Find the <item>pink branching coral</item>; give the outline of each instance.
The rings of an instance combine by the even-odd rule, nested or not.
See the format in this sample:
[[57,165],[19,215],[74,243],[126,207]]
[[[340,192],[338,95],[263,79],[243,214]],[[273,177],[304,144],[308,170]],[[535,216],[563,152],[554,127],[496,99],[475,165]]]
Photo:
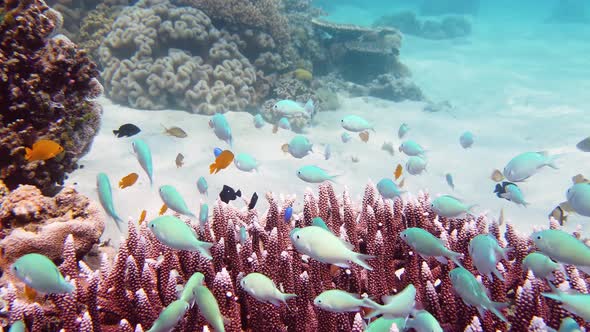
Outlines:
[[[541,292],[550,291],[547,283],[521,270],[522,257],[534,249],[527,240],[509,226],[504,239],[500,237],[499,226],[484,217],[461,219],[437,218],[431,210],[429,194],[421,194],[415,199],[382,200],[373,184],[367,185],[362,202],[354,204],[346,191],[339,198],[329,183],[320,185],[318,197],[309,190],[304,196],[303,212],[295,215],[291,225],[284,222],[283,216],[286,208],[293,205],[295,198],[289,197],[281,201],[271,193],[265,195],[270,207],[263,215],[255,210],[238,209],[234,206],[217,201],[213,216],[202,229],[187,220],[203,240],[214,242],[211,261],[207,261],[197,253],[173,250],[161,244],[146,226],[130,220],[127,238],[121,245],[113,262],[104,257],[101,268],[94,272],[82,261],[77,265],[71,249],[72,238],[66,239],[66,259],[59,269],[75,281],[76,291],[69,295],[51,295],[43,303],[33,303],[17,297],[19,282],[8,284],[3,290],[3,297],[8,304],[10,323],[23,318],[32,331],[52,331],[62,327],[67,331],[146,331],[157,318],[162,309],[178,297],[177,288],[185,283],[192,274],[198,271],[205,275],[205,283],[217,299],[222,313],[228,320],[225,325],[226,331],[361,331],[365,328],[361,313],[331,313],[314,306],[313,299],[323,291],[336,288],[358,294],[366,293],[380,303],[380,296],[395,294],[412,283],[417,289],[417,305],[429,311],[438,319],[445,331],[541,331],[547,327],[557,328],[564,316],[573,316],[563,309],[559,303],[541,296]],[[479,278],[490,292],[491,300],[511,302],[511,307],[503,312],[509,319],[508,325],[487,311],[482,318],[475,309],[467,306],[454,291],[449,275],[454,263],[442,264],[433,258],[425,259],[411,251],[398,236],[407,227],[421,227],[431,232],[452,249],[465,254],[464,267]],[[319,215],[333,232],[352,243],[354,250],[375,255],[369,263],[375,269],[367,271],[354,264],[351,268],[335,268],[303,256],[292,248],[289,236],[290,228],[307,226]],[[506,281],[479,275],[468,258],[467,245],[474,236],[490,232],[502,246],[509,245],[515,248],[508,261],[503,260],[498,266]],[[275,306],[259,302],[240,287],[240,278],[252,272],[267,274],[284,292],[298,294],[288,305]],[[577,268],[567,266],[568,279],[560,270],[555,272],[556,283],[562,289],[569,287],[586,293],[588,285]],[[199,313],[198,305],[187,312],[175,331],[201,331],[207,323]],[[247,237],[239,236],[242,225],[247,228]],[[585,323],[576,317],[578,324]]]
[[[101,95],[102,87],[97,81],[98,71],[86,53],[66,38],[51,38],[54,32],[63,22],[61,14],[50,8],[41,0],[2,1],[0,28],[0,155],[5,156],[0,161],[0,177],[11,190],[22,184],[31,184],[44,189],[63,182],[66,173],[75,169],[77,160],[89,150],[92,140],[98,131],[101,110],[100,105],[86,100]],[[24,157],[25,146],[29,147],[40,138],[54,140],[64,147],[65,155],[45,161],[27,162]]]

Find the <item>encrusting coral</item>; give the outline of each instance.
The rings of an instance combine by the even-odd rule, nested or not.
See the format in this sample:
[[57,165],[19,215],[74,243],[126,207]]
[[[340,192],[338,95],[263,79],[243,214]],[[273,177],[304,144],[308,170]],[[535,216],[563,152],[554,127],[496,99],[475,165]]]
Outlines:
[[[55,183],[62,184],[67,173],[77,168],[77,160],[88,151],[100,124],[101,105],[88,100],[98,97],[104,91],[97,79],[98,73],[96,66],[89,58],[86,53],[65,37],[52,35],[62,22],[61,14],[45,5],[42,0],[23,0],[19,1],[4,1],[3,6],[3,18],[0,22],[0,156],[0,177],[11,190],[22,184],[30,184],[45,189],[52,187]],[[65,150],[64,154],[50,160],[29,162],[25,158],[25,147],[31,147],[38,139],[50,139],[62,145]]]
[[[556,328],[565,316],[572,316],[557,303],[538,294],[549,289],[548,284],[522,269],[522,260],[533,248],[531,240],[521,236],[508,223],[504,236],[500,236],[500,226],[481,215],[474,219],[448,219],[436,216],[431,209],[429,195],[420,193],[417,198],[389,200],[382,199],[374,185],[367,184],[361,204],[354,204],[346,190],[340,199],[329,184],[323,183],[317,196],[310,191],[305,193],[303,211],[295,215],[289,224],[284,221],[285,210],[294,205],[295,197],[289,196],[280,200],[270,192],[266,196],[270,208],[261,216],[257,210],[242,209],[217,201],[211,218],[202,228],[187,221],[204,241],[213,242],[212,261],[208,261],[197,253],[173,250],[161,244],[143,222],[139,227],[130,219],[127,238],[121,245],[113,263],[104,256],[100,270],[94,271],[83,261],[77,262],[72,249],[73,238],[67,238],[65,244],[65,260],[60,267],[62,273],[72,279],[76,287],[72,294],[50,295],[45,303],[35,303],[18,297],[20,282],[9,282],[3,289],[3,297],[8,304],[9,323],[24,318],[33,332],[55,330],[62,327],[67,331],[143,331],[151,326],[164,306],[177,299],[177,287],[184,284],[193,273],[199,271],[205,275],[205,283],[217,299],[222,313],[227,319],[225,331],[360,331],[364,328],[361,313],[333,313],[322,310],[312,304],[316,296],[325,290],[336,288],[357,294],[366,293],[378,302],[380,297],[398,292],[410,284],[415,285],[417,305],[429,311],[441,324],[445,331],[539,331],[544,326]],[[490,234],[504,247],[514,247],[507,260],[502,260],[498,267],[505,280],[478,276],[494,301],[514,303],[505,311],[509,324],[488,312],[482,318],[474,308],[468,307],[454,291],[449,275],[454,263],[443,264],[432,258],[426,260],[414,253],[400,238],[400,232],[409,227],[420,227],[440,238],[450,249],[465,254],[462,265],[477,276],[468,251],[469,241],[479,234]],[[354,250],[377,256],[369,261],[372,272],[357,266],[336,269],[302,255],[292,248],[289,235],[292,228],[311,225],[313,217],[321,217],[334,234],[350,242]],[[286,305],[275,306],[257,301],[241,289],[239,280],[250,272],[260,272],[271,278],[284,292],[298,295]],[[567,276],[561,271],[555,271],[555,283],[586,293],[588,285],[576,267],[566,266]],[[194,306],[185,314],[175,331],[201,331],[206,323],[200,315],[198,306]],[[247,228],[247,237],[238,235],[241,225]],[[46,322],[54,322],[51,329],[47,329]],[[553,219],[551,228],[560,227]],[[579,324],[585,323],[574,316]]]
[[0,223],[1,227],[0,244],[0,268],[5,271],[8,266],[21,256],[28,253],[41,253],[54,260],[61,260],[64,240],[71,233],[75,239],[75,255],[80,258],[84,257],[98,241],[105,228],[105,221],[99,206],[70,187],[63,188],[55,197],[47,197],[42,195],[38,188],[28,185],[24,185],[11,192],[0,196]]

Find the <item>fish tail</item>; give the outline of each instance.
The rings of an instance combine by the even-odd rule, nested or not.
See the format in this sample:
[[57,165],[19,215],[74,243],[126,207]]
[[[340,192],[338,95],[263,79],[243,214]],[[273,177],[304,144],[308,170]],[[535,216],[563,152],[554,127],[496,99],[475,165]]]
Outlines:
[[556,159],[560,157],[562,155],[553,155],[555,156],[548,157],[547,163],[547,167],[548,166],[554,169],[559,169],[559,168],[556,164]]
[[464,258],[464,254],[452,251],[449,251],[448,256],[448,258],[452,261],[453,261],[456,266],[463,267],[459,260]]
[[118,136],[119,132],[119,130],[113,130],[113,134]]
[[237,196],[240,197],[241,197],[242,193],[241,194],[241,190],[238,190],[236,193]]
[[473,217],[477,217],[477,216],[472,210],[477,207],[478,207],[478,204],[473,204],[469,206],[468,205],[466,213],[472,216]]
[[489,304],[488,309],[504,322],[508,323],[508,321],[505,316],[504,316],[500,310],[507,308],[509,305],[508,303],[500,302],[496,302],[490,301],[490,306]]
[[370,271],[374,270],[373,269],[366,261],[367,259],[371,259],[376,257],[375,256],[357,253],[355,253],[355,256],[352,261],[358,265]]
[[30,160],[31,159],[33,150],[27,147],[25,147],[25,158],[26,160]]
[[214,174],[213,173],[216,169],[216,163],[212,163],[212,165],[211,163],[209,167],[210,173],[210,174]]
[[382,306],[369,298],[366,298],[362,300],[363,302],[363,306],[371,309],[371,312],[364,316],[364,319],[371,319],[383,313],[382,310],[380,310]]
[[[503,276],[497,268],[497,267],[493,266],[495,267],[493,268],[492,272],[500,281],[504,281],[504,277]],[[491,278],[490,279],[491,281]]]
[[288,300],[293,299],[297,297],[297,294],[289,293],[284,293],[283,296],[283,302],[285,302],[285,304]]
[[122,225],[124,225],[124,221],[116,214],[114,214],[113,217],[114,221],[120,232],[123,232]]
[[74,291],[75,287],[72,283],[66,280],[64,286],[64,291],[68,293],[72,293]]
[[205,242],[199,242],[199,243],[197,246],[197,251],[204,257],[209,260],[212,260],[212,255],[210,251],[213,245],[213,243]]

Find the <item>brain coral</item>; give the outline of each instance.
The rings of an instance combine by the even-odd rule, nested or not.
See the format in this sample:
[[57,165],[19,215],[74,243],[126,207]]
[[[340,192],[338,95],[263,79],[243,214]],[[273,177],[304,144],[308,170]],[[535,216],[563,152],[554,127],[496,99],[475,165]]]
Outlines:
[[137,108],[152,109],[161,109],[169,107],[177,107],[190,110],[195,113],[212,114],[216,112],[239,111],[254,103],[256,97],[254,85],[256,81],[256,71],[248,59],[240,51],[237,44],[241,42],[238,37],[217,29],[213,26],[209,17],[199,10],[191,7],[177,7],[166,1],[141,0],[133,6],[126,8],[114,23],[112,29],[99,50],[100,60],[104,68],[103,77],[107,93],[114,100]]
[[[85,51],[81,50],[66,38],[51,37],[54,32],[62,23],[62,15],[50,8],[42,0],[23,0],[19,1],[3,2],[0,24],[0,157],[0,178],[11,190],[21,184],[32,184],[44,189],[52,187],[56,183],[62,183],[66,173],[75,169],[77,160],[88,151],[99,126],[101,109],[98,104],[88,101],[88,98],[97,98],[102,92],[102,87],[97,80],[98,72],[95,65],[88,57]],[[46,161],[26,162],[25,157],[25,146],[30,146],[39,139],[51,139],[61,144],[65,150],[64,154]]]

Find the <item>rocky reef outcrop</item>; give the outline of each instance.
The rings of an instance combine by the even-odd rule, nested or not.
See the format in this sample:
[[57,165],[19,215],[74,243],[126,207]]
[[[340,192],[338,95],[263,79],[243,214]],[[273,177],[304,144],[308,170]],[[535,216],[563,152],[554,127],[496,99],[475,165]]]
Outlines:
[[440,19],[420,19],[414,12],[408,11],[405,11],[383,16],[375,21],[374,26],[387,26],[399,29],[402,33],[416,36],[428,39],[447,39],[463,37],[470,35],[472,28],[470,21],[464,16],[446,16]]
[[[55,36],[55,31],[61,26],[63,19],[60,13],[50,8],[41,0],[24,0],[20,1],[5,1],[1,9],[0,22],[0,157],[0,177],[11,190],[22,184],[30,184],[45,189],[63,183],[67,173],[77,168],[77,160],[88,151],[100,124],[101,106],[91,100],[99,96],[103,90],[97,78],[99,73],[94,62],[90,60],[86,52],[63,36]],[[60,144],[65,150],[64,154],[50,160],[28,162],[25,158],[25,147],[29,147],[39,139],[50,139]]]

